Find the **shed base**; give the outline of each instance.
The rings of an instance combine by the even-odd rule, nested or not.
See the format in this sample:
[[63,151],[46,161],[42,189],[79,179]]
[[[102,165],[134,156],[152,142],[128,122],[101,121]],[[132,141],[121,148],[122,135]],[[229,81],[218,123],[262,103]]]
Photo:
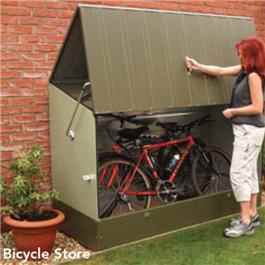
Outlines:
[[65,223],[61,227],[62,232],[72,237],[85,247],[95,251],[103,250],[126,243],[143,239],[153,236],[161,234],[202,223],[216,219],[233,214],[239,211],[238,205],[235,201],[232,192],[225,192],[197,198],[194,198],[148,209],[134,213],[130,213],[125,215],[97,220],[90,218],[61,202],[56,202],[56,207],[60,209],[65,213],[66,217]]

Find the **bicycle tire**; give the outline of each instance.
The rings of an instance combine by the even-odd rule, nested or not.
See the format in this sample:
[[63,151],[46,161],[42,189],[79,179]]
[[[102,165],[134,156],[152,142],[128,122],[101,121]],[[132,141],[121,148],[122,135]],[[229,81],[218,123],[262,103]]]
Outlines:
[[[104,209],[104,213],[99,211],[99,217],[116,216],[129,212],[141,210],[146,208],[150,208],[151,202],[151,195],[123,195],[119,194],[119,188],[124,186],[125,183],[123,181],[126,175],[130,173],[135,167],[135,163],[134,163],[128,159],[122,158],[121,156],[117,156],[116,157],[114,153],[111,159],[106,158],[100,161],[99,162],[98,172],[99,180],[99,198],[102,193],[113,192],[115,196],[115,203],[109,202],[109,208]],[[151,187],[148,177],[144,173],[140,168],[137,168],[132,183],[130,184],[129,191],[149,191]],[[113,173],[114,167],[117,172],[117,174],[111,186],[108,186],[108,182]]]
[[[216,147],[204,147],[203,151],[197,152],[194,158],[192,165],[192,180],[195,191],[197,195],[200,195],[224,191],[231,190],[231,187],[229,175],[231,160],[229,155],[220,148]],[[219,161],[217,161],[217,157],[219,157]]]

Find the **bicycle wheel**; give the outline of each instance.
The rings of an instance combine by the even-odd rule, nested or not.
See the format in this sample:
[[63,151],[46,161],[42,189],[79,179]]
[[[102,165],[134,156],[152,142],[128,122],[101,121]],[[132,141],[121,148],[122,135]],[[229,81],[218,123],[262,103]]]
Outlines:
[[199,151],[195,157],[192,166],[192,179],[195,190],[198,196],[199,195],[211,193],[229,190],[231,189],[229,174],[230,168],[230,159],[228,154],[227,154],[219,148],[215,147],[206,147],[203,151]]
[[[149,208],[151,204],[151,195],[142,195],[130,194],[128,195],[121,192],[126,184],[126,178],[130,174],[134,174],[133,180],[129,187],[127,191],[128,193],[137,192],[144,192],[150,190],[150,185],[149,181],[147,177],[140,168],[135,169],[135,164],[129,160],[118,157],[109,160],[101,161],[99,167],[98,173],[99,179],[99,197],[101,201],[99,201],[99,217],[105,217],[110,215],[115,216],[131,211],[141,210],[145,208]],[[106,203],[103,200],[104,196],[113,200]]]

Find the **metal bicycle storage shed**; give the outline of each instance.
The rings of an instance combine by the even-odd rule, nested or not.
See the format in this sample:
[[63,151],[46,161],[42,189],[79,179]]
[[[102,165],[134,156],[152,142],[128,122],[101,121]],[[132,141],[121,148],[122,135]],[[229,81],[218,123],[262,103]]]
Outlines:
[[[231,125],[221,116],[221,110],[230,100],[232,78],[214,78],[194,73],[188,75],[184,65],[184,55],[189,55],[207,64],[226,65],[233,65],[238,63],[234,47],[236,41],[255,33],[254,21],[249,18],[155,10],[88,5],[79,5],[77,9],[50,79],[49,90],[51,151],[52,159],[52,175],[54,187],[62,194],[58,205],[66,214],[66,221],[62,228],[64,232],[70,235],[87,247],[97,250],[103,249],[211,220],[234,213],[238,210],[231,192],[222,192],[206,196],[198,197],[119,216],[99,219],[98,212],[97,153],[104,148],[106,140],[96,120],[99,115],[107,113],[157,113],[210,112],[218,120],[214,125],[210,125],[202,132],[209,142],[217,143],[231,153],[232,139]],[[76,105],[82,88],[86,82],[89,87],[89,92],[76,111]],[[74,112],[75,116],[71,124],[71,137],[69,137],[69,123]]]

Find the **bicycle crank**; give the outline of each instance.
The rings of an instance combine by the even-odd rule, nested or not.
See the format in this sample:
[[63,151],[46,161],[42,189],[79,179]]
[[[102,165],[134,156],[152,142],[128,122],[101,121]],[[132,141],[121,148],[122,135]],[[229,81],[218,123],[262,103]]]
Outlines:
[[[128,195],[124,194],[119,194],[119,200],[121,204],[126,205],[127,205],[127,206],[130,212],[131,211],[135,211],[135,210],[132,205],[132,203],[129,198]],[[143,196],[139,197],[142,198],[142,197]]]
[[161,201],[165,203],[173,202],[177,200],[178,198],[178,189],[176,189],[176,185],[175,184],[168,181],[164,181],[162,180],[158,182],[156,186],[157,195],[160,200]]

